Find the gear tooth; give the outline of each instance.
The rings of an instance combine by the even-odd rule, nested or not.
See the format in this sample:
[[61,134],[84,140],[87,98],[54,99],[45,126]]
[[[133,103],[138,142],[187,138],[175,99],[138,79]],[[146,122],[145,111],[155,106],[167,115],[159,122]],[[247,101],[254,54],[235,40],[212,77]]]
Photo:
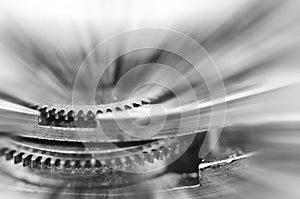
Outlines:
[[8,150],[5,154],[6,160],[8,161],[13,159],[14,155],[15,152],[16,154],[16,151],[14,150]]
[[155,159],[160,160],[160,156],[159,152],[155,149],[152,149],[151,152],[153,155]]
[[119,107],[115,107],[115,110],[117,111],[121,111],[123,110]]
[[71,171],[71,161],[70,160],[66,160],[64,164],[64,168],[69,171],[70,169]]
[[110,159],[105,159],[107,160],[102,160],[100,161],[102,166],[101,167],[101,172],[106,172],[109,168],[113,168],[112,167]]
[[88,171],[92,169],[92,162],[91,164],[92,159],[90,160],[86,160],[84,163],[84,165],[82,165],[85,169],[86,170]]
[[51,164],[52,158],[48,157],[47,159],[46,157],[45,164],[47,167],[48,168],[52,167],[51,166]]
[[148,162],[152,164],[154,163],[154,155],[152,153],[148,153]]
[[101,170],[102,169],[102,165],[100,161],[96,159],[95,158],[95,162],[94,166],[95,170]]
[[66,121],[70,121],[73,117],[73,110],[69,110],[67,113],[66,115],[65,113],[65,119]]
[[23,162],[23,167],[31,166],[30,165],[33,157],[33,155],[29,154],[25,154],[27,155],[24,155]]
[[42,158],[41,156],[35,156],[35,154],[32,158],[32,160],[30,166],[32,168],[37,168],[41,166],[41,162]]
[[113,112],[111,108],[107,108],[106,111],[108,113],[109,113]]
[[98,109],[96,113],[98,116],[98,114],[102,114],[103,112],[103,110],[99,109]]
[[94,120],[95,118],[95,113],[94,115],[93,111],[89,110],[87,113],[87,119],[90,120]]
[[79,111],[78,111],[77,115],[78,119],[82,120],[83,118],[84,120],[85,114],[84,116],[84,112],[85,111],[81,110]]
[[75,166],[71,166],[77,170],[81,170],[82,168],[81,163],[83,163],[79,160],[75,160],[77,161],[71,161],[75,163],[72,164]]
[[121,159],[118,157],[116,157],[116,158],[111,161],[115,160],[114,161],[114,168],[115,168],[119,169],[123,167],[123,165]]
[[43,106],[43,107],[38,109],[39,112],[43,113],[47,111],[47,106]]
[[48,160],[50,163],[50,158],[44,157],[42,157],[40,161],[40,167],[42,171],[43,171],[49,168],[49,165]]
[[141,105],[139,103],[133,102],[132,105],[134,108],[140,107]]
[[96,121],[96,117],[94,113],[90,110],[89,110],[86,116],[86,127],[95,127],[97,123]]
[[143,156],[140,154],[134,154],[134,158],[136,163],[140,165],[144,165],[145,163],[144,156]]
[[60,117],[61,116],[64,116],[66,112],[65,109],[61,109],[59,112]]
[[72,116],[73,120],[77,115],[76,111],[72,110],[71,118]]
[[52,108],[52,109],[48,111],[46,115],[46,119],[43,120],[43,124],[46,125],[56,125],[55,117],[56,113],[56,109],[54,108]]
[[163,160],[164,154],[162,150],[163,149],[157,149],[158,157],[159,160]]
[[39,109],[40,114],[39,118],[39,122],[42,123],[43,123],[46,118],[47,118],[48,114],[48,112],[47,107],[43,106],[45,107]]
[[62,110],[58,111],[56,115],[55,113],[55,119],[58,120],[63,120],[65,111],[63,108]]
[[53,118],[54,119],[56,109],[54,108],[53,108],[49,110],[48,111],[46,115],[47,120],[48,119],[52,119]]
[[51,110],[51,114],[52,116],[56,115],[57,111],[56,113],[56,108],[52,108]]
[[68,113],[69,121],[71,119],[73,122],[76,115],[76,112],[74,110],[70,110]]
[[147,162],[152,164],[153,162],[154,164],[154,158],[153,154],[146,152],[144,152],[144,155],[145,159]]
[[22,152],[18,153],[16,153],[12,156],[14,156],[14,164],[18,164],[18,163],[22,162],[24,153]]
[[59,170],[61,170],[65,169],[65,161],[60,159],[57,159],[55,162],[55,168]]
[[123,162],[124,166],[128,168],[132,166],[132,159],[131,159],[127,156],[121,160],[123,160]]

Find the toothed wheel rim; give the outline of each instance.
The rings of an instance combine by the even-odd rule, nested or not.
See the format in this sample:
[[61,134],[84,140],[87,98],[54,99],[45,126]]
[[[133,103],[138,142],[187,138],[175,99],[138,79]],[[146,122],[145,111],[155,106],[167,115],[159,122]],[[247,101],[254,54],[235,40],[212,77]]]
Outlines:
[[34,148],[28,149],[28,147],[20,146],[12,146],[0,148],[0,154],[6,161],[10,161],[14,164],[18,164],[31,169],[37,169],[42,171],[61,172],[76,172],[83,173],[89,172],[104,173],[110,171],[111,169],[124,170],[124,171],[130,168],[137,168],[143,166],[147,163],[153,164],[155,160],[158,161],[162,161],[167,157],[183,149],[184,149],[184,143],[177,141],[179,140],[172,141],[168,146],[166,141],[160,140],[162,141],[152,142],[148,144],[129,149],[130,150],[127,154],[126,152],[114,154],[104,154],[102,159],[95,158],[94,154],[87,153],[85,154],[71,154],[47,151]]
[[119,102],[109,104],[97,105],[56,105],[51,107],[43,106],[44,107],[34,106],[32,107],[40,112],[40,116],[38,118],[38,124],[44,126],[67,127],[88,127],[92,128],[97,126],[96,115],[99,114],[111,113],[119,111],[123,111],[136,108],[148,105],[152,102],[148,99],[139,99],[137,100],[127,100]]

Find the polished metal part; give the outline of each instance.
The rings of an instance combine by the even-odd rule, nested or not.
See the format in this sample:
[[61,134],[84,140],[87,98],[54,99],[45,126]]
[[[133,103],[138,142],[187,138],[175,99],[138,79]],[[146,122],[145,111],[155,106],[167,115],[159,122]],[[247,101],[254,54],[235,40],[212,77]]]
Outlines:
[[38,144],[22,142],[15,142],[8,144],[3,143],[0,153],[1,156],[8,161],[10,161],[14,164],[20,164],[24,167],[29,167],[33,169],[39,169],[46,172],[64,171],[83,172],[94,172],[112,169],[125,170],[137,168],[139,166],[143,166],[147,163],[154,163],[154,160],[159,161],[163,160],[177,151],[183,150],[185,145],[184,141],[179,141],[176,139],[171,141],[163,140],[154,141],[149,143],[128,147],[105,149],[105,147],[98,147],[94,149],[85,150],[85,146],[56,146],[52,144],[53,149],[51,149],[49,144],[48,145],[42,143]]

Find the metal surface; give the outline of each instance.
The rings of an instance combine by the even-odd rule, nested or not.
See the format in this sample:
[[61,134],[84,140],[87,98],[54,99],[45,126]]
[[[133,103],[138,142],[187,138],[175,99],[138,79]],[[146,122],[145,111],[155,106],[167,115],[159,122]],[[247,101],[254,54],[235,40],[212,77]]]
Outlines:
[[44,144],[36,144],[25,142],[25,144],[21,142],[8,144],[3,142],[0,151],[0,155],[4,157],[7,161],[11,161],[14,164],[20,164],[24,167],[27,167],[35,169],[39,169],[46,172],[64,171],[81,173],[85,172],[90,173],[95,172],[102,173],[110,169],[126,170],[130,169],[134,169],[139,166],[143,166],[147,163],[154,163],[154,161],[162,161],[166,158],[174,153],[178,153],[178,151],[183,150],[185,145],[183,141],[181,142],[173,140],[171,142],[164,140],[157,141],[154,141],[144,145],[139,145],[130,147],[126,147],[111,149],[100,148],[87,150],[84,146],[69,146],[62,144],[60,146],[56,146],[52,143]]

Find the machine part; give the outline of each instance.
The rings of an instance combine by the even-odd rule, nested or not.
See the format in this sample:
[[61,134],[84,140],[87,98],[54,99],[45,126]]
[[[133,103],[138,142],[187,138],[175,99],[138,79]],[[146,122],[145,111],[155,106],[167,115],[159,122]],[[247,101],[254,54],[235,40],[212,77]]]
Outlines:
[[[19,184],[16,190],[12,186],[7,188],[25,194],[34,193],[38,195],[46,195],[54,192],[57,196],[65,198],[71,198],[75,196],[79,197],[96,198],[102,196],[109,198],[120,198],[138,196],[144,196],[148,194],[162,198],[178,193],[184,193],[191,197],[225,195],[230,195],[232,190],[224,189],[224,186],[219,186],[228,183],[232,183],[239,173],[248,164],[244,164],[246,160],[254,156],[257,153],[244,153],[237,149],[229,149],[224,153],[219,156],[213,157],[209,154],[205,160],[199,164],[198,171],[178,173],[173,171],[167,170],[161,173],[156,173],[156,175],[151,175],[147,173],[143,174],[135,174],[111,170],[101,174],[97,173],[93,173],[81,175],[80,173],[73,173],[73,175],[67,175],[61,174],[59,178],[55,175],[39,170],[29,170],[19,165],[14,165],[19,169],[14,170],[13,176],[9,171],[2,176],[9,176],[18,180]],[[4,172],[6,167],[11,171],[11,165],[3,164],[3,158],[1,162]],[[106,188],[110,188],[108,193]]]
[[[38,124],[39,116],[28,116],[24,123],[13,127],[13,134],[21,137],[60,141],[81,142],[119,142],[140,141],[155,140],[175,137],[176,136],[183,136],[206,131],[210,120],[210,114],[201,115],[201,124],[199,124],[199,118],[189,111],[184,113],[177,109],[175,113],[171,113],[167,115],[163,114],[159,114],[151,116],[151,120],[155,120],[156,122],[149,125],[143,123],[143,121],[149,119],[145,116],[139,118],[138,114],[151,110],[155,105],[148,105],[143,108],[149,110],[142,110],[143,107],[127,110],[131,112],[121,111],[97,115],[96,122],[98,125],[94,126],[95,122],[92,118],[89,120],[85,120],[82,116],[80,120],[76,119],[75,127],[67,127],[48,125],[42,125]],[[194,110],[191,112],[201,112],[198,110]],[[138,122],[140,124],[133,125]],[[142,130],[144,134],[140,134]],[[140,125],[140,128],[135,127]],[[136,118],[134,114],[137,114]],[[129,114],[132,117],[128,117]],[[155,135],[152,135],[154,131]]]
[[[159,140],[142,145],[138,145],[129,147],[124,147],[118,150],[112,149],[108,153],[108,149],[97,151],[91,151],[92,153],[85,152],[79,147],[74,146],[65,148],[63,152],[58,152],[62,147],[55,151],[50,151],[49,146],[45,145],[41,142],[38,148],[45,148],[42,150],[31,146],[27,143],[22,145],[19,141],[12,144],[5,144],[10,146],[10,148],[6,147],[1,149],[1,157],[0,162],[3,174],[25,183],[25,186],[42,187],[45,189],[52,189],[67,183],[67,188],[73,191],[79,189],[95,189],[107,187],[115,187],[126,186],[144,181],[153,178],[165,170],[163,169],[150,172],[151,168],[164,164],[168,159],[172,159],[174,155],[179,154],[184,148],[184,142],[179,142],[176,138],[175,141],[169,142],[166,140]],[[103,157],[103,159],[98,159],[99,155]],[[5,143],[12,143],[7,140]]]
[[252,157],[256,154],[255,152],[244,154],[239,150],[233,153],[228,157],[224,159],[211,161],[205,161],[199,164],[199,184],[202,185],[207,185],[207,184],[212,182],[213,177],[211,176],[220,174],[225,176],[232,172],[232,167],[237,166],[239,166],[238,163],[241,160]]
[[93,128],[97,126],[96,114],[100,114],[111,113],[117,111],[122,111],[132,109],[146,105],[150,104],[152,102],[149,100],[130,100],[126,101],[116,102],[115,103],[99,105],[56,105],[51,108],[44,106],[40,108],[36,106],[31,107],[41,112],[38,120],[39,125],[47,126],[64,127],[89,128]]
[[[46,172],[50,171],[53,172],[57,171],[76,172],[82,173],[87,172],[89,173],[94,172],[103,173],[110,169],[124,170],[136,168],[145,165],[145,163],[154,163],[154,160],[161,161],[174,153],[186,148],[186,142],[179,142],[177,138],[173,140],[158,140],[147,144],[121,148],[96,150],[94,151],[91,149],[83,151],[81,147],[73,147],[68,149],[61,146],[61,150],[51,150],[49,145],[39,144],[39,147],[31,146],[27,143],[25,144],[21,142],[12,144],[7,147],[0,148],[0,155],[4,157],[7,161],[11,161],[15,164],[20,164],[24,167],[29,167],[33,169],[39,169]],[[51,147],[55,148],[57,147],[53,146]]]

